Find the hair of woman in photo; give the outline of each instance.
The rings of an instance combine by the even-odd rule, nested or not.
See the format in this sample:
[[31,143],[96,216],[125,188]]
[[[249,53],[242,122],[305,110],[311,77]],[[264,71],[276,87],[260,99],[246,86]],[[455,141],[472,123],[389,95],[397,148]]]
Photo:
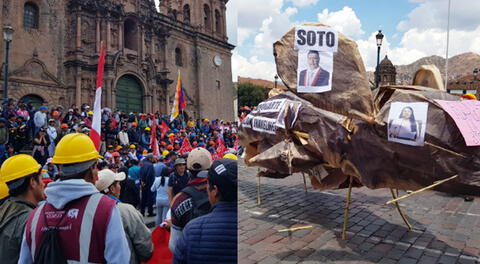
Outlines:
[[407,106],[403,108],[400,113],[399,118],[402,119],[403,117],[404,110],[408,109],[410,112],[411,113],[409,118],[410,124],[411,132],[415,132],[417,131],[417,127],[416,120],[414,116],[414,112],[412,108],[408,106]]

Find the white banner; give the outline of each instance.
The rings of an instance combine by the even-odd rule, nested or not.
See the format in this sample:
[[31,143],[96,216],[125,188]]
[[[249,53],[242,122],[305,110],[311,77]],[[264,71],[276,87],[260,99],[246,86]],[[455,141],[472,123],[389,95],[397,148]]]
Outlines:
[[276,125],[277,119],[275,118],[255,117],[254,116],[252,123],[252,128],[254,131],[271,134],[275,134],[276,129]]
[[297,26],[295,32],[295,37],[294,50],[313,50],[325,52],[337,52],[338,48],[338,32],[333,29],[329,27],[311,26]]

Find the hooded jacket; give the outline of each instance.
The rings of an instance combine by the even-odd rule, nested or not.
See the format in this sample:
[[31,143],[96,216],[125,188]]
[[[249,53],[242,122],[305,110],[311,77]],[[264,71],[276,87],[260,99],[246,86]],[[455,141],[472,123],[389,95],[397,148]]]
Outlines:
[[[99,192],[94,185],[82,179],[71,179],[73,180],[58,181],[50,183],[45,191],[47,198],[47,202],[58,210],[63,209],[68,203],[86,196],[90,196]],[[123,227],[122,222],[118,208],[115,206],[112,211],[107,227],[105,239],[105,244],[104,259],[109,263],[129,263],[130,257],[130,251]],[[24,237],[21,247],[19,263],[33,263],[30,247]]]
[[24,231],[29,215],[36,206],[30,203],[11,196],[0,207],[0,254],[3,264],[17,263],[19,258],[20,248]]

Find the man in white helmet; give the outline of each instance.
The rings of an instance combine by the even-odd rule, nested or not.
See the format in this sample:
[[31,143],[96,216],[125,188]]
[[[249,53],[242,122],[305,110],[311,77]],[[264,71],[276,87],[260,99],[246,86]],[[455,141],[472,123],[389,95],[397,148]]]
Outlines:
[[203,148],[195,148],[189,153],[187,161],[187,168],[192,174],[192,176],[186,187],[173,198],[171,204],[171,213],[172,219],[171,234],[169,243],[169,247],[172,252],[174,252],[177,240],[181,235],[184,227],[189,221],[197,217],[207,214],[210,210],[211,206],[208,199],[207,188],[207,184],[208,170],[212,163],[212,158],[210,152]]

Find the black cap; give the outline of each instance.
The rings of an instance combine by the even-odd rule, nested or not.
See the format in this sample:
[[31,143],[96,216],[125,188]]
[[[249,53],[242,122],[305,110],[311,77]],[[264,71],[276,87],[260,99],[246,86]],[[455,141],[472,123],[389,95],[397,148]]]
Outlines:
[[236,191],[237,187],[238,178],[237,161],[230,159],[223,158],[221,159],[215,160],[209,170],[208,177],[209,182],[214,185],[217,185],[221,192],[226,192]]

